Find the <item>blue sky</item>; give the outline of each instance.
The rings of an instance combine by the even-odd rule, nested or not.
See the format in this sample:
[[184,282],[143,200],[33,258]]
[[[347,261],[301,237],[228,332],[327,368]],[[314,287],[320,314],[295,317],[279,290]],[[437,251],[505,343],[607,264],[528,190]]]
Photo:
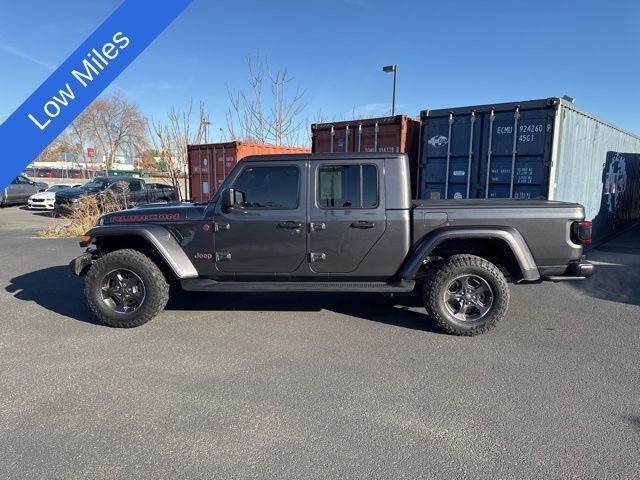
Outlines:
[[[325,0],[320,2],[286,0],[225,2],[196,0],[112,85],[110,90],[120,89],[149,116],[160,119],[172,105],[183,108],[190,100],[204,100],[213,120],[211,132],[216,140],[218,129],[226,125],[224,115],[228,107],[227,87],[245,87],[246,76],[245,57],[250,54],[265,57],[273,68],[288,67],[296,85],[306,89],[307,114],[312,120],[320,109],[326,118],[348,119],[355,109],[363,115],[380,116],[388,113],[393,77],[380,71],[383,64],[398,64],[397,111],[415,116],[423,109],[531,99],[569,94],[576,98],[576,106],[640,135],[640,27],[640,2],[630,1],[446,1]],[[0,123],[116,8],[120,1],[4,1],[0,18]]]

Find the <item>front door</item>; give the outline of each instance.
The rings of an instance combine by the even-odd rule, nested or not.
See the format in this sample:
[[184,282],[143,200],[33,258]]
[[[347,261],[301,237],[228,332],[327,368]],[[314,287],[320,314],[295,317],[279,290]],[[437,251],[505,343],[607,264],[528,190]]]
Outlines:
[[225,212],[217,205],[214,219],[215,223],[215,259],[217,269],[221,272],[230,272],[247,274],[284,273],[293,273],[306,259],[306,236],[307,226],[305,197],[306,193],[304,162],[293,163],[248,162],[230,187],[234,189],[236,197],[236,205]]
[[310,222],[309,226],[310,264],[312,271],[319,273],[350,273],[356,269],[386,229],[386,217],[384,195],[382,184],[384,160],[346,161],[334,160],[312,162],[311,177],[315,184],[315,198],[309,198]]
[[30,180],[23,176],[18,176],[12,183],[13,188],[9,188],[7,192],[11,197],[11,201],[20,202],[26,202],[31,194],[30,185]]

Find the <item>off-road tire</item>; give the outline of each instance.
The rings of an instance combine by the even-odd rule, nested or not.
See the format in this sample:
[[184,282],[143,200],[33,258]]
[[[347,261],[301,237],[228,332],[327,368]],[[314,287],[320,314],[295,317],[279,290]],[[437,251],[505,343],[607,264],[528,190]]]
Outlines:
[[[156,264],[148,257],[140,252],[130,249],[120,249],[105,255],[93,263],[86,276],[85,283],[85,295],[89,306],[92,311],[101,322],[112,327],[125,328],[137,327],[151,320],[166,306],[169,296],[169,286],[163,274]],[[108,273],[119,268],[126,269],[135,273],[143,281],[145,292],[145,298],[135,311],[126,313],[119,313],[108,307],[102,299],[101,289],[103,280]]]
[[[465,254],[466,255],[453,255],[434,267],[425,280],[423,291],[423,302],[426,310],[436,323],[448,333],[461,336],[472,336],[481,334],[491,329],[505,316],[509,301],[509,294],[508,285],[503,274],[495,265],[483,258],[477,256]],[[485,316],[475,321],[464,321],[455,317],[447,307],[445,300],[445,291],[454,279],[462,275],[474,275],[485,280],[491,288],[493,304]]]

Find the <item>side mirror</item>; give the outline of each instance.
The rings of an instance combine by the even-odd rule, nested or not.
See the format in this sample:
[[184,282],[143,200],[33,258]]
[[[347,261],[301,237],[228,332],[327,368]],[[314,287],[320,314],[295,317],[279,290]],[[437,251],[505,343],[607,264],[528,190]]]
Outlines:
[[36,183],[35,181],[31,181],[30,179],[29,184],[33,186],[37,184]]
[[221,192],[220,200],[221,202],[221,206],[224,211],[227,211],[235,205],[235,192],[233,188],[227,188]]

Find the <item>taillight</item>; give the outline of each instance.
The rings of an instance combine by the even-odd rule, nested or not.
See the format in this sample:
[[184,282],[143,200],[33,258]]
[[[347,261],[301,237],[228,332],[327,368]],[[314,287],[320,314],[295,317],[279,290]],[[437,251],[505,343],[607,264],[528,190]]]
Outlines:
[[581,221],[579,222],[574,222],[572,225],[571,234],[573,242],[579,244],[584,245],[588,245],[592,243],[592,221]]

